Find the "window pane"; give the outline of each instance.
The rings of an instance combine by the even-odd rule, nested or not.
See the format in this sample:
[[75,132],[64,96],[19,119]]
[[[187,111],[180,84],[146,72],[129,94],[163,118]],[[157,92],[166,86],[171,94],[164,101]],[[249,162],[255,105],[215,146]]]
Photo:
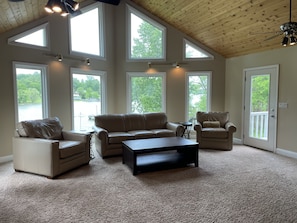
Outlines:
[[99,10],[97,6],[96,8],[75,17],[71,18],[70,22],[71,28],[71,47],[72,51],[73,51],[94,55],[101,56],[100,49],[99,16]]
[[23,43],[28,44],[44,47],[46,46],[46,40],[45,29],[41,29],[33,33],[20,38],[15,40],[15,42]]
[[18,117],[18,121],[37,119],[43,118],[42,85],[42,76],[41,70],[36,69],[32,69],[16,68],[16,77],[17,95]]
[[206,58],[211,59],[215,58],[211,54],[203,50],[199,47],[193,43],[185,39],[184,40],[184,45],[185,59],[201,59]]
[[147,76],[149,77],[141,76],[135,76],[131,77],[131,100],[130,104],[132,113],[140,113],[155,112],[159,112],[163,111],[163,92],[162,88],[163,84],[163,78],[159,76],[157,77]]
[[192,75],[188,77],[188,119],[191,120],[196,119],[196,115],[197,111],[208,111],[208,95],[209,89],[208,83],[209,83],[208,79],[208,75]]
[[164,30],[146,21],[133,13],[131,13],[131,25],[130,23],[131,31],[131,49],[130,55],[132,59],[160,59],[164,58],[164,47],[163,43],[164,43],[163,35]]
[[90,130],[94,124],[94,116],[97,115],[102,114],[102,107],[101,100],[102,102],[101,85],[101,76],[94,75],[76,74],[75,73],[72,75],[73,81],[72,79],[73,87],[73,97],[74,119],[74,130]]

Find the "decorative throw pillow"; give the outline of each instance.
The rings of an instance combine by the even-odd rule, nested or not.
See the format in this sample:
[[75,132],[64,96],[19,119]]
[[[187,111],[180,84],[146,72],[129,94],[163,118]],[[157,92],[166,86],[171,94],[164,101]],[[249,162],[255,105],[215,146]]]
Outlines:
[[201,124],[203,124],[203,128],[219,128],[220,126],[220,122],[218,121],[205,121]]

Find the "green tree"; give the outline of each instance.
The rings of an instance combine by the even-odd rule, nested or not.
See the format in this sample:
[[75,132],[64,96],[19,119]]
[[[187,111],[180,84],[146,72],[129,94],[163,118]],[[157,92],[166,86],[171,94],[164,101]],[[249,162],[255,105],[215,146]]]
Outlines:
[[163,53],[162,50],[163,50],[162,43],[163,36],[162,35],[162,31],[156,27],[146,22],[142,22],[140,26],[139,25],[138,33],[139,37],[133,39],[134,43],[132,49],[132,58],[150,58],[154,59],[158,58],[162,58]]
[[268,111],[269,104],[269,93],[270,79],[269,75],[259,75],[261,76],[256,76],[252,78],[252,95],[251,102],[252,104],[251,111],[254,112]]
[[131,81],[132,83],[132,87],[131,91],[132,95],[132,112],[144,113],[147,112],[158,112],[162,111],[162,78],[160,77],[133,77]]
[[42,101],[41,82],[41,78],[40,73],[36,72],[32,74],[18,74],[17,77],[18,100],[18,104],[34,104],[39,103]]
[[207,86],[208,78],[205,74],[205,76],[200,75],[198,76],[190,76],[189,81],[189,102],[188,115],[189,119],[196,118],[196,115],[197,111],[207,111]]

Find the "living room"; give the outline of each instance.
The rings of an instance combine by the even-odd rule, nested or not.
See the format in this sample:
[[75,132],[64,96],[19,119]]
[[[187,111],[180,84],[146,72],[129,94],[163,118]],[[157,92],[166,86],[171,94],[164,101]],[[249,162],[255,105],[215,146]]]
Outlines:
[[[149,13],[130,1],[122,1],[117,7],[107,4],[105,6],[105,14],[106,50],[106,59],[100,59],[92,58],[91,66],[83,66],[81,62],[76,59],[72,59],[68,47],[68,20],[54,14],[1,34],[1,49],[6,53],[1,55],[2,80],[1,87],[1,99],[2,107],[1,111],[2,123],[0,161],[12,160],[11,138],[14,134],[16,120],[14,96],[13,71],[12,61],[16,61],[48,65],[49,116],[58,116],[66,129],[72,129],[71,86],[69,79],[70,68],[77,68],[106,71],[107,75],[106,96],[106,113],[124,113],[128,111],[127,105],[126,72],[145,72],[148,66],[147,61],[143,62],[126,60],[126,13],[127,3],[144,14],[166,27],[167,40],[165,65],[151,64],[159,72],[166,72],[166,113],[171,121],[185,121],[187,116],[185,107],[186,89],[185,73],[193,71],[211,71],[212,75],[211,88],[211,103],[210,107],[212,111],[229,111],[232,120],[236,125],[238,130],[234,136],[237,142],[243,142],[243,97],[244,91],[243,70],[247,68],[262,67],[279,64],[278,101],[286,103],[288,108],[278,108],[276,141],[275,152],[296,158],[297,149],[295,145],[294,135],[296,104],[294,99],[295,91],[294,80],[296,79],[294,57],[296,47],[286,47],[237,57],[225,58],[212,50],[204,46],[153,15]],[[50,52],[7,44],[9,38],[48,22],[50,26]],[[209,60],[187,61],[178,69],[173,68],[170,64],[177,61],[183,62],[183,39],[190,40],[203,50],[213,55],[214,59]],[[61,64],[52,56],[47,56],[51,53],[63,54],[65,58]]]
[[[297,79],[295,58],[297,47],[285,47],[241,56],[225,57],[183,33],[129,0],[122,0],[118,6],[104,4],[105,38],[105,58],[90,58],[90,66],[69,52],[69,20],[56,14],[52,14],[37,20],[0,34],[0,63],[2,80],[0,84],[1,119],[0,152],[0,221],[5,222],[228,222],[296,222],[296,160],[291,158],[297,158],[297,149],[294,137],[295,133],[297,105],[295,97],[297,90],[295,86]],[[127,56],[127,4],[160,24],[166,28],[166,61],[152,61],[150,66],[160,72],[166,73],[166,96],[165,111],[169,121],[177,122],[186,121],[187,117],[186,101],[187,87],[186,73],[190,72],[211,71],[211,102],[210,107],[212,111],[229,111],[231,120],[238,127],[233,137],[237,147],[231,151],[199,150],[199,168],[190,167],[145,173],[134,177],[128,168],[122,164],[121,157],[103,159],[98,155],[86,165],[62,175],[53,180],[38,175],[15,172],[12,165],[12,138],[15,133],[17,119],[15,98],[14,73],[14,62],[45,65],[47,69],[49,99],[48,116],[58,116],[66,130],[73,130],[73,124],[71,69],[102,71],[106,72],[106,104],[105,113],[111,114],[128,113],[127,72],[146,72],[148,68],[148,61],[128,61]],[[272,66],[279,65],[278,89],[278,102],[288,105],[284,107],[277,105],[277,128],[273,153],[241,145],[243,141],[244,127],[244,69]],[[9,44],[8,39],[46,23],[49,23],[49,40],[50,50],[43,50]],[[208,60],[183,60],[184,39],[187,39],[215,58]],[[92,0],[82,2],[81,7],[94,4]],[[57,60],[58,53],[64,56],[62,63]],[[180,68],[176,68],[171,65],[180,62]]]

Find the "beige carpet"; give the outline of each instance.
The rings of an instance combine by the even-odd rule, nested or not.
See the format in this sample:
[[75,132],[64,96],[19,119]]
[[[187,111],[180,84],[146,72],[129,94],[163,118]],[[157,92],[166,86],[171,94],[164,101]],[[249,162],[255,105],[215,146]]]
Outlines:
[[199,168],[190,167],[168,170],[145,173],[133,176],[127,166],[123,165],[120,157],[103,160],[97,156],[88,165],[65,174],[54,180],[30,174],[14,172],[11,162],[0,165],[0,222],[54,222],[133,222],[137,223],[146,222],[191,222],[216,223],[223,222],[272,223],[297,222],[297,160],[284,157],[267,152],[243,146],[235,146],[234,150],[229,152],[209,150],[200,150],[200,164]]

